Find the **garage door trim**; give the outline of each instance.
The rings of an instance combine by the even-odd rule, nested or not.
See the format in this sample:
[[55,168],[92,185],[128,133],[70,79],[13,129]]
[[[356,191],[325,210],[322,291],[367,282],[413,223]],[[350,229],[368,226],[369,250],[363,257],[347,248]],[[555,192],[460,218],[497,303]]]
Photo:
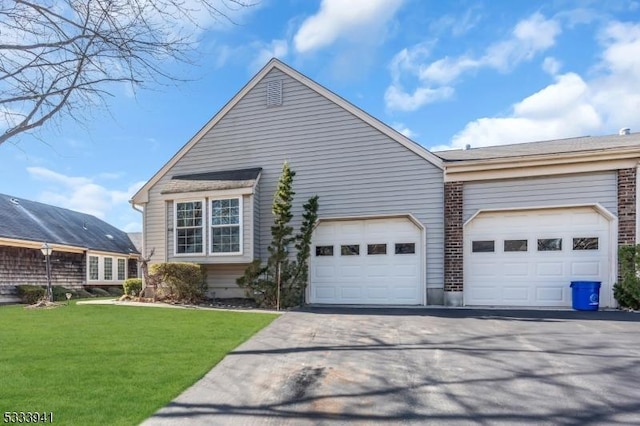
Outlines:
[[[578,208],[591,208],[609,221],[609,248],[607,256],[609,262],[608,279],[608,286],[601,289],[601,299],[602,297],[602,292],[607,291],[607,299],[611,301],[609,306],[614,307],[618,305],[613,295],[613,285],[617,280],[617,264],[618,236],[618,217],[599,203],[586,204],[548,205],[538,206],[536,205],[523,207],[505,208],[494,209],[488,208],[478,210],[465,221],[463,225],[463,244],[466,245],[467,234],[466,229],[471,222],[480,215],[486,213],[516,212],[521,211],[552,210],[562,210]],[[469,264],[467,259],[463,260],[463,276],[467,278],[469,272],[468,269]],[[466,305],[466,293],[463,286],[463,304]]]
[[[426,278],[427,274],[426,267],[426,252],[427,248],[426,239],[426,227],[412,213],[395,213],[397,214],[377,215],[339,216],[318,218],[314,227],[314,231],[321,223],[328,222],[360,220],[391,219],[399,219],[397,218],[407,219],[415,225],[420,230],[420,241],[422,257],[419,266],[420,270],[419,272],[420,280],[421,302],[423,306],[427,306],[426,285]],[[306,299],[309,303],[311,298],[311,276],[310,273],[305,294]],[[385,307],[394,307],[394,305],[385,305]],[[311,258],[308,265],[311,266]]]

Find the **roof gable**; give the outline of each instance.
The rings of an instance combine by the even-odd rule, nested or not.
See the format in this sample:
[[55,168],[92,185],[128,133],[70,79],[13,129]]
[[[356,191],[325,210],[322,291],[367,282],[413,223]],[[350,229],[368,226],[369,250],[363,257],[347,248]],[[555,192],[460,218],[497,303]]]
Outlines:
[[0,237],[18,240],[57,244],[102,251],[127,254],[139,254],[126,233],[103,221],[91,215],[41,203],[0,194]]
[[195,135],[133,196],[131,202],[135,204],[148,202],[148,191],[199,141],[221,120],[228,114],[233,107],[237,104],[274,69],[278,70],[322,96],[358,118],[417,155],[423,158],[437,167],[443,169],[442,160],[421,146],[344,99],[312,80],[278,60],[273,58]]

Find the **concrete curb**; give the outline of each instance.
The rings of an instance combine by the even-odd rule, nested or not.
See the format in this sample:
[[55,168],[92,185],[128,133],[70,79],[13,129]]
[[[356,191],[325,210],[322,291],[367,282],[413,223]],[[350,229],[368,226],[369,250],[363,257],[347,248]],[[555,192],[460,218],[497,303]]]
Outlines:
[[115,299],[107,299],[103,300],[87,300],[77,301],[76,304],[81,305],[111,305],[137,307],[158,308],[189,309],[196,310],[226,311],[252,313],[278,314],[281,315],[287,311],[275,311],[259,309],[224,308],[190,305],[176,305],[159,302],[152,303],[128,301],[122,302]]

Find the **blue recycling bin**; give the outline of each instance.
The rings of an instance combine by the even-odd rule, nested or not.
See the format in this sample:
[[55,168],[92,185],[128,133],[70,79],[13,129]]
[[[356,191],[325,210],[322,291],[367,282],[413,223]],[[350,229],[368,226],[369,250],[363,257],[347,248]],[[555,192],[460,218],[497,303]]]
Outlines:
[[572,306],[574,310],[591,311],[597,311],[599,308],[599,291],[602,283],[598,281],[572,281],[570,286],[572,289]]

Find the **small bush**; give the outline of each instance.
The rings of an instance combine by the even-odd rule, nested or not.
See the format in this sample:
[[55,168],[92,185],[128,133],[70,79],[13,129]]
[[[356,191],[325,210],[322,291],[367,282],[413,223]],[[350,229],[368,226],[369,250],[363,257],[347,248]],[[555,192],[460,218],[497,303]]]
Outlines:
[[75,293],[73,297],[81,298],[92,298],[97,296],[93,294],[84,289],[77,289],[73,291]]
[[129,278],[123,282],[123,286],[124,294],[134,296],[140,295],[139,294],[142,289],[142,279],[138,278]]
[[118,296],[118,297],[123,295],[123,289],[119,287],[111,286],[109,287],[107,287],[106,290],[107,291],[109,295],[114,296]]
[[17,293],[22,303],[31,305],[36,303],[45,297],[46,291],[43,287],[35,285],[20,285],[16,287],[17,289]]
[[151,265],[150,270],[150,274],[160,276],[164,289],[160,289],[159,294],[166,293],[167,297],[179,303],[199,303],[205,300],[207,287],[206,283],[204,270],[202,266],[194,263],[163,263]]
[[640,278],[637,276],[640,269],[640,245],[636,246],[629,245],[620,247],[618,253],[620,268],[620,274],[621,278],[620,282],[616,283],[613,288],[615,298],[621,307],[636,310],[640,310]]
[[76,290],[68,289],[64,287],[58,286],[52,286],[53,300],[56,301],[66,301],[66,293],[70,293],[72,294],[72,298],[76,298],[77,297],[76,292]]
[[94,287],[92,288],[87,288],[86,290],[98,297],[106,297],[110,296],[109,292],[106,290],[98,287]]

